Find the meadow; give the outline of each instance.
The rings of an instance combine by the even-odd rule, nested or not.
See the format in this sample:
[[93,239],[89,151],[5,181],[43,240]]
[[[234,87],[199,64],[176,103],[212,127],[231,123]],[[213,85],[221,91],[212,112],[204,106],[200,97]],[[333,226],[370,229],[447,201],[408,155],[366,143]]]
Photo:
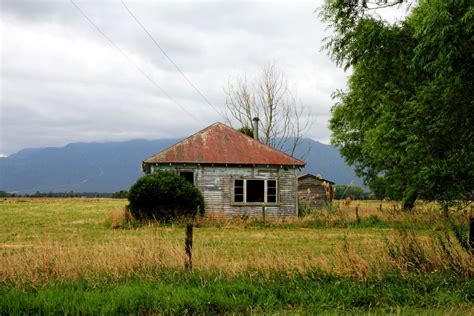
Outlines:
[[[474,267],[472,258],[449,228],[450,223],[443,218],[436,203],[419,203],[412,212],[402,212],[397,203],[372,201],[335,202],[331,208],[312,213],[302,218],[272,219],[228,219],[216,217],[197,218],[194,222],[193,271],[185,270],[184,237],[185,221],[165,224],[128,220],[124,210],[127,201],[118,199],[16,199],[0,200],[0,313],[81,313],[85,314],[142,313],[263,313],[272,312],[299,313],[348,311],[352,313],[364,313],[469,314],[474,312]],[[452,211],[452,221],[460,227],[467,222],[471,205]]]

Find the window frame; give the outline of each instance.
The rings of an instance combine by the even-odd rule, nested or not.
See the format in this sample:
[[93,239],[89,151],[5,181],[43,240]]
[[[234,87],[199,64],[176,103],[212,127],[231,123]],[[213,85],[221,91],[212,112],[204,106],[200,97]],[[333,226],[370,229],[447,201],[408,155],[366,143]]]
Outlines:
[[[277,206],[280,204],[279,183],[279,179],[277,178],[264,179],[256,178],[232,178],[232,200],[231,205],[248,206]],[[264,181],[264,202],[247,202],[247,180],[253,180]],[[243,181],[243,201],[241,202],[235,201],[235,195],[236,181]],[[268,181],[275,181],[275,194],[272,194],[272,196],[275,196],[275,202],[268,202]]]

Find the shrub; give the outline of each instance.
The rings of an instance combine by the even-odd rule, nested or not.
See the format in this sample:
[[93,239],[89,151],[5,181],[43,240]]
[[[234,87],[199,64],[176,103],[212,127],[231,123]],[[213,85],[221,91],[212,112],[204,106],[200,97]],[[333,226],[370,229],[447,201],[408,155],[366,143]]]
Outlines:
[[183,178],[173,172],[162,172],[162,171],[141,177],[131,188],[129,194],[130,210],[133,216],[138,219],[154,219],[162,221],[167,221],[181,217],[193,217],[197,214],[198,209],[202,212],[204,209],[204,200],[199,190]]

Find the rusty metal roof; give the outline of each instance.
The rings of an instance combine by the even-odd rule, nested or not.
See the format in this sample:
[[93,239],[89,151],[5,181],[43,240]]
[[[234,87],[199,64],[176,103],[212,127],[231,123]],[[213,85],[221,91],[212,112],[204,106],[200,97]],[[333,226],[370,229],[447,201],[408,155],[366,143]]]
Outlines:
[[312,174],[307,173],[305,174],[298,175],[298,180],[305,179],[303,178],[310,177],[315,178],[315,179],[331,183],[332,184],[336,184],[332,181],[321,177],[316,176]]
[[217,164],[240,164],[279,165],[291,165],[301,167],[305,165],[304,162],[276,149],[262,143],[236,130],[221,123],[216,123],[164,150],[153,155],[144,161],[144,163],[194,163]]

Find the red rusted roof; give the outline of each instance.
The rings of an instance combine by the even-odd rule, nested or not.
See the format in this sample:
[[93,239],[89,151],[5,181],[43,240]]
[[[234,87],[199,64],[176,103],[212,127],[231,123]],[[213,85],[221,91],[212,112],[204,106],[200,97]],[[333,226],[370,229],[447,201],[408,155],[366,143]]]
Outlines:
[[144,161],[144,163],[199,163],[230,164],[250,164],[273,165],[292,165],[300,167],[305,166],[304,162],[260,142],[236,130],[221,123],[216,123],[164,150],[153,155]]

